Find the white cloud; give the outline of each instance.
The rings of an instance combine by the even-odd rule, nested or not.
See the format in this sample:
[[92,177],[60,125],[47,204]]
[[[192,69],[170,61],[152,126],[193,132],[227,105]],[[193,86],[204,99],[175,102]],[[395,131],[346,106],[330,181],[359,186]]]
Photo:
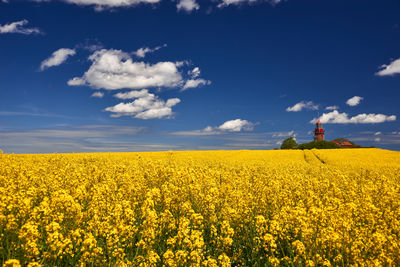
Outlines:
[[85,79],[77,77],[74,77],[74,78],[68,81],[67,84],[70,86],[76,86],[85,85],[86,83]]
[[[258,0],[221,0],[221,3],[217,6],[220,8],[222,8],[231,5],[248,4],[252,4],[258,2]],[[264,0],[261,2],[266,2],[272,5],[275,5],[283,1],[284,0]]]
[[319,106],[315,104],[311,101],[305,102],[306,101],[301,101],[303,102],[300,102],[291,107],[288,107],[286,110],[286,111],[291,112],[298,112],[304,109],[313,110],[318,110]]
[[[248,131],[252,131],[254,128],[254,124],[246,120],[238,119],[234,119],[236,120],[232,120],[224,122],[223,124],[217,127],[218,130],[225,131],[234,132],[238,132],[242,130]],[[209,129],[209,127],[205,128],[208,129]]]
[[383,134],[380,132],[381,131],[374,133],[375,136]]
[[[359,114],[353,117],[349,118],[347,113],[340,113],[336,110],[333,111],[329,113],[325,113],[319,118],[322,123],[341,124],[367,124],[382,123],[388,121],[393,121],[397,120],[395,115],[387,116],[389,115],[379,114]],[[314,123],[319,119],[315,118],[309,122]]]
[[235,120],[231,120],[225,122],[219,126],[214,127],[208,126],[205,128],[201,130],[183,131],[171,133],[174,135],[191,136],[201,136],[214,135],[218,135],[229,132],[230,132],[253,131],[254,127],[257,124],[246,121],[248,120],[236,119]]
[[339,107],[335,105],[333,106],[328,106],[324,109],[327,110],[335,110],[339,109]]
[[350,106],[357,106],[361,101],[362,99],[363,101],[363,97],[357,96],[355,96],[351,98],[346,101],[346,104]]
[[40,68],[42,71],[47,68],[60,65],[67,60],[68,57],[76,54],[76,51],[72,49],[65,48],[61,48],[54,52],[53,52],[51,56],[42,62]]
[[3,25],[0,25],[0,34],[11,33],[16,33],[28,35],[31,34],[40,34],[42,33],[40,29],[36,28],[29,28],[23,27],[30,22],[27,21],[29,20],[23,20],[19,21]]
[[203,131],[209,133],[214,132],[214,128],[210,126],[208,126],[204,129],[203,130]]
[[195,67],[195,69],[194,67],[192,71],[191,69],[188,73],[191,77],[193,79],[194,79],[200,76],[201,72],[199,68],[200,67]]
[[194,88],[205,85],[210,85],[211,83],[212,82],[204,79],[189,79],[191,80],[187,80],[181,91],[185,91],[185,90],[190,88]]
[[97,91],[99,92],[94,92],[91,96],[91,97],[102,98],[103,98],[104,94],[105,93],[101,92]]
[[183,79],[178,69],[180,62],[160,62],[152,65],[144,62],[133,62],[128,54],[120,50],[109,49],[111,50],[102,49],[92,54],[89,58],[93,63],[82,77],[76,77],[67,82],[70,85],[88,85],[97,89],[104,88],[102,89],[113,90],[126,88],[137,89],[147,87],[176,87],[184,83]]
[[160,99],[155,95],[150,93],[146,90],[142,91],[134,91],[138,93],[135,97],[131,91],[131,96],[121,94],[114,95],[119,98],[138,98],[133,101],[128,103],[120,103],[114,106],[106,108],[105,110],[114,113],[112,116],[114,117],[127,116],[131,116],[135,118],[142,119],[158,119],[166,117],[171,117],[173,113],[171,108],[180,102],[180,99],[176,98],[172,98],[167,100],[166,102]]
[[382,140],[380,139],[382,138],[378,137],[373,140],[376,142],[380,142]]
[[[122,102],[114,106],[108,107],[105,110],[112,113],[111,117],[130,116],[141,119],[168,118],[173,116],[172,107],[179,103],[180,99],[176,98],[172,98],[165,101],[143,88],[154,87],[158,87],[159,91],[162,87],[180,87],[184,89],[196,87],[211,83],[205,79],[185,80],[182,76],[179,68],[190,65],[187,61],[169,62],[161,62],[153,64],[132,61],[131,54],[119,50],[109,49],[102,49],[93,53],[89,58],[92,63],[88,70],[84,73],[82,77],[74,77],[68,81],[68,85],[73,86],[79,86],[86,85],[96,89],[116,90],[123,89],[143,89],[141,90],[134,90],[115,94],[114,97],[121,99],[136,99],[131,102],[126,103]],[[190,73],[190,77],[197,77],[200,73],[199,68],[194,68]],[[147,50],[133,52],[140,56],[144,56]]]
[[400,74],[400,58],[398,59],[393,61],[388,65],[383,65],[379,68],[381,69],[380,71],[376,73],[376,75],[381,76],[386,76],[391,75]]
[[200,79],[196,79],[200,76],[201,72],[199,68],[200,67],[196,67],[189,71],[188,70],[188,75],[192,78],[188,80],[187,79],[181,90],[181,91],[185,91],[185,90],[190,88],[194,88],[205,85],[210,85],[211,83],[211,81],[199,78]]
[[178,4],[177,5],[177,9],[178,11],[183,10],[190,13],[191,12],[194,10],[198,10],[200,7],[198,3],[194,0],[179,0]]
[[190,62],[187,60],[183,60],[185,61],[179,61],[175,62],[175,65],[178,67],[182,67],[188,65],[190,65]]
[[130,99],[146,97],[148,94],[148,90],[144,89],[139,91],[138,90],[122,93],[118,93],[114,95],[117,98],[127,100],[125,99]]
[[[116,8],[121,7],[129,7],[137,5],[142,3],[153,4],[160,2],[160,0],[62,0],[65,2],[71,4],[75,4],[81,6],[94,6],[96,10],[100,11],[104,9]],[[51,0],[49,0],[35,0],[38,2],[47,2]]]
[[156,51],[161,49],[162,48],[168,46],[165,44],[161,46],[158,46],[152,49],[147,47],[140,48],[136,51],[131,53],[133,54],[140,58],[144,58],[145,57],[147,53],[152,53]]

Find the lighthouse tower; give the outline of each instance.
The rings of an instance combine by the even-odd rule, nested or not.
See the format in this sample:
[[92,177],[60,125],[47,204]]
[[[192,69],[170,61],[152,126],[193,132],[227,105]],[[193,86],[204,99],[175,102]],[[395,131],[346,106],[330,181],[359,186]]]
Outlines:
[[314,141],[318,142],[319,141],[324,141],[324,131],[322,127],[322,124],[319,119],[316,124],[316,126],[314,134]]

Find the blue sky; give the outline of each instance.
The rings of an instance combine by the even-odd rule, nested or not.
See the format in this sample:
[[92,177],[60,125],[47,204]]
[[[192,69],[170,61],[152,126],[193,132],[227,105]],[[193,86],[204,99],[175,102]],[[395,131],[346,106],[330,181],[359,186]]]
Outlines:
[[312,141],[313,122],[318,118],[322,120],[327,140],[346,137],[361,145],[400,150],[399,96],[400,76],[400,2],[394,0],[382,1],[363,0],[345,1],[296,0],[278,1],[219,0],[213,1],[185,0],[172,1],[164,0],[69,0],[57,1],[1,0],[0,5],[0,148],[8,153],[188,150],[239,149],[272,149],[280,146],[281,140],[294,135],[299,143]]

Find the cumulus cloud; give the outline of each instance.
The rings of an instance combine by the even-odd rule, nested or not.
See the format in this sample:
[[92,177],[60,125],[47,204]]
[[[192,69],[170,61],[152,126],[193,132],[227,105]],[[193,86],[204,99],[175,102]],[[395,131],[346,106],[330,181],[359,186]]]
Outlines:
[[[257,0],[221,0],[221,3],[217,6],[220,8],[226,7],[230,5],[250,4],[252,4],[258,2]],[[275,5],[279,3],[283,2],[283,0],[264,0],[259,2],[266,2],[272,5]]]
[[190,62],[187,60],[183,60],[185,61],[179,61],[175,62],[175,63],[177,67],[181,67],[185,66],[190,65]]
[[356,105],[360,104],[361,100],[363,100],[363,97],[357,96],[355,96],[351,98],[346,101],[346,104],[350,106],[358,106]]
[[[370,124],[381,123],[389,121],[393,121],[397,120],[395,115],[390,115],[390,116],[382,114],[365,114],[365,113],[354,116],[349,118],[347,113],[340,113],[336,110],[333,111],[328,113],[325,113],[319,118],[322,123],[339,124]],[[318,120],[318,118],[315,118],[309,122],[313,123],[316,123]]]
[[186,81],[181,91],[184,91],[190,88],[194,88],[205,85],[210,85],[211,83],[212,82],[204,79],[190,79]]
[[40,34],[42,33],[40,29],[36,28],[30,28],[24,27],[29,23],[28,20],[22,20],[20,21],[19,21],[3,25],[0,25],[0,34],[11,33],[16,33],[28,35],[33,34]]
[[231,132],[252,131],[253,131],[254,127],[257,124],[247,121],[248,120],[236,119],[234,120],[230,120],[225,122],[219,126],[213,127],[212,126],[208,126],[205,128],[201,130],[184,131],[171,133],[174,135],[195,136],[196,136],[219,135],[224,133]]
[[[200,71],[198,67],[188,72],[189,78],[183,78],[181,73],[187,74],[180,69],[191,65],[187,61],[169,62],[160,62],[153,64],[142,62],[136,62],[131,59],[132,53],[127,53],[120,50],[110,49],[102,49],[94,52],[88,59],[92,62],[88,70],[80,77],[74,77],[68,81],[68,85],[73,86],[89,86],[96,89],[116,90],[123,89],[135,89],[130,91],[117,93],[114,97],[125,100],[130,99],[135,99],[131,102],[125,103],[123,102],[105,109],[112,113],[111,117],[130,116],[140,119],[169,118],[173,116],[172,107],[179,103],[181,99],[173,98],[164,101],[144,88],[156,87],[160,89],[164,87],[171,87],[187,89],[197,87],[203,85],[210,84],[210,81],[198,78]],[[145,56],[149,51],[145,49],[133,53],[139,56]],[[91,95],[94,97],[100,97],[100,93]],[[157,47],[150,50],[160,49]]]
[[375,136],[383,134],[379,131],[373,134],[375,135]]
[[335,110],[339,109],[339,107],[335,105],[333,106],[328,106],[324,109],[327,110]]
[[232,120],[224,122],[222,125],[218,126],[218,129],[222,131],[237,132],[242,131],[240,130],[251,131],[254,129],[254,124],[246,120],[238,119],[234,119],[236,120]]
[[[116,8],[121,7],[129,7],[137,5],[142,3],[153,4],[160,2],[160,0],[64,0],[62,1],[71,4],[75,4],[81,6],[94,6],[96,10],[100,11],[104,9]],[[52,0],[35,0],[38,2],[47,2]]]
[[172,98],[167,100],[166,102],[153,94],[144,89],[145,90],[139,91],[135,91],[138,95],[134,95],[131,91],[131,95],[116,94],[115,96],[119,98],[125,99],[132,98],[130,99],[137,98],[133,101],[128,103],[120,103],[116,105],[111,107],[107,107],[105,110],[113,113],[113,117],[127,116],[131,116],[135,118],[142,119],[153,119],[168,118],[173,115],[172,108],[174,106],[180,102],[180,99],[176,98]]
[[144,89],[142,90],[136,90],[128,92],[122,93],[118,93],[114,95],[114,97],[125,100],[128,99],[140,98],[145,97],[148,95],[148,90]]
[[97,89],[103,88],[109,90],[114,90],[126,88],[135,89],[150,87],[176,87],[184,83],[184,81],[178,69],[181,64],[178,62],[160,62],[152,65],[144,62],[133,62],[128,53],[118,50],[111,49],[109,50],[103,49],[93,53],[89,58],[92,64],[82,77],[76,77],[68,81],[68,84],[72,86],[83,85],[87,85]]
[[65,62],[68,58],[70,56],[72,56],[76,54],[76,51],[72,49],[65,48],[61,48],[54,52],[53,52],[51,56],[42,62],[40,68],[42,71],[47,68],[60,65]]
[[136,51],[131,54],[133,54],[140,58],[144,58],[146,55],[146,54],[155,52],[156,51],[161,49],[162,48],[168,46],[165,44],[161,46],[158,46],[152,49],[148,47],[144,47],[140,48]]
[[319,106],[320,105],[315,104],[311,101],[305,102],[307,101],[303,101],[301,102],[300,102],[291,107],[288,107],[286,110],[286,111],[291,112],[298,112],[304,109],[313,110],[318,110]]
[[398,59],[393,61],[389,64],[387,65],[385,64],[381,66],[380,67],[381,70],[376,73],[376,75],[381,76],[388,76],[398,74],[400,74],[400,58]]
[[190,88],[194,88],[205,85],[210,85],[211,83],[211,81],[199,78],[200,79],[196,79],[200,76],[201,72],[199,68],[200,67],[196,67],[191,70],[188,71],[188,75],[192,78],[187,80],[186,81],[184,85],[181,90],[182,91],[184,91]]
[[199,68],[200,67],[196,67],[192,69],[193,70],[188,71],[188,74],[192,77],[190,78],[195,79],[200,76],[201,72]]
[[94,93],[90,96],[92,97],[101,98],[105,95],[104,94],[103,92],[98,92],[100,91]]
[[70,86],[76,86],[85,85],[86,83],[85,79],[77,77],[74,77],[74,78],[68,81],[67,84]]
[[179,0],[178,4],[177,5],[177,10],[180,11],[182,10],[187,12],[189,13],[193,11],[194,10],[198,10],[200,7],[198,3],[194,0]]

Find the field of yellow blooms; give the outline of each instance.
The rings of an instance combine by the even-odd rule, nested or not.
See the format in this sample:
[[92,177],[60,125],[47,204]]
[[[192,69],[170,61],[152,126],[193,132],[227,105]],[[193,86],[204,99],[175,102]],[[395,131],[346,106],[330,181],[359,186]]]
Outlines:
[[267,266],[312,266],[377,265],[400,266],[400,152],[377,149],[331,150],[172,152],[23,155],[0,155],[0,264],[7,266],[69,266],[78,265],[101,266]]

